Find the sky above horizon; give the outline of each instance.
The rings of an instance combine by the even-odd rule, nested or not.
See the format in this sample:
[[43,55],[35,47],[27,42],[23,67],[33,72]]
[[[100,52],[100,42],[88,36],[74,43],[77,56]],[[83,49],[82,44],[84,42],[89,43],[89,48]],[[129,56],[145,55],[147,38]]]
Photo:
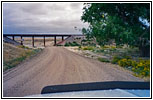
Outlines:
[[[66,34],[72,33],[76,34],[82,32],[78,30],[84,28],[82,27],[87,27],[88,25],[87,23],[83,23],[80,19],[83,12],[82,10],[83,6],[83,3],[57,3],[49,2],[47,3],[3,3],[3,33],[68,33]],[[74,27],[78,27],[76,31]]]

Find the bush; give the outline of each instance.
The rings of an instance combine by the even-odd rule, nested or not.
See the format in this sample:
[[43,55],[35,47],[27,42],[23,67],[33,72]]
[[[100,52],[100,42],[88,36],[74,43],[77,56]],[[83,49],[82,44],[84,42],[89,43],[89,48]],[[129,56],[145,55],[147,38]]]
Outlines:
[[142,59],[138,61],[138,62],[133,60],[124,58],[124,59],[119,60],[118,62],[119,66],[123,67],[127,67],[125,68],[130,67],[131,67],[131,70],[135,72],[137,75],[138,76],[140,76],[145,77],[143,76],[147,77],[145,76],[150,76],[150,60],[142,60]]
[[114,56],[111,62],[114,64],[117,64],[120,59],[121,61],[122,57],[118,56]]
[[132,59],[132,57],[130,56],[124,55],[123,58],[128,59]]
[[104,51],[104,49],[99,49],[95,50],[97,53],[103,53]]
[[24,45],[20,45],[16,47],[22,48],[26,48],[25,47]]
[[125,58],[120,60],[119,59],[118,64],[122,67],[127,67],[132,66],[132,60],[131,59],[127,59]]
[[75,42],[70,42],[65,44],[64,46],[80,46],[80,44],[78,44],[78,43],[74,41]]
[[94,48],[95,47],[89,46],[86,46],[82,47],[82,50],[92,50],[93,52]]
[[77,48],[80,50],[82,48],[81,45]]
[[110,46],[108,45],[104,45],[103,48],[110,48]]
[[117,45],[116,48],[123,48],[123,46],[121,45]]
[[136,61],[132,60],[132,67],[136,68],[134,67],[136,67],[138,63]]
[[25,49],[31,49],[29,47],[22,45],[21,45],[17,46],[17,47]]
[[100,58],[99,56],[98,60],[102,62],[111,62],[109,60],[105,58]]
[[69,43],[67,43],[63,46],[70,46]]
[[100,48],[106,49],[108,48],[112,49],[116,49],[116,46],[112,45],[105,45]]
[[132,57],[130,56],[123,55],[125,56],[114,56],[112,60],[113,65],[114,64],[116,64],[120,61],[118,60],[125,59],[132,59]]
[[142,76],[150,76],[150,60],[139,60],[139,63],[138,61],[136,66],[131,69],[139,75]]

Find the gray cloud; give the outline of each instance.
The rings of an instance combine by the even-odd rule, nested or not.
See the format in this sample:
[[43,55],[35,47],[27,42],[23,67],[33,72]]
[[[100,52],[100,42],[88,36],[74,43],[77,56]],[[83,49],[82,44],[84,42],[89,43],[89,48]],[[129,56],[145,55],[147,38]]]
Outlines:
[[75,26],[79,28],[86,27],[87,27],[87,24],[85,24],[80,20],[82,13],[83,4],[81,3],[3,3],[3,32],[6,33],[24,33],[39,32],[62,33],[80,33],[80,32],[75,30],[74,28]]

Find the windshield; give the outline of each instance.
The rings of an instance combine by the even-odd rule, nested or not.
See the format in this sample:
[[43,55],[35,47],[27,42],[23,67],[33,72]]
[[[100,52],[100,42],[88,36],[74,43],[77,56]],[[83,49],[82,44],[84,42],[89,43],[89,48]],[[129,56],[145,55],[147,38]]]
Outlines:
[[[117,3],[101,2],[90,3],[82,2],[34,2],[15,2],[3,2],[2,10],[3,12],[2,20],[3,26],[3,39],[2,44],[3,57],[2,76],[3,96],[4,98],[13,97],[22,97],[36,95],[42,95],[51,94],[54,98],[53,93],[64,93],[77,92],[76,96],[88,94],[85,97],[92,93],[99,97],[121,97],[119,96],[128,97],[150,97],[150,82],[151,74],[150,54],[151,56],[150,47],[150,2],[145,3],[141,2],[135,3],[123,3],[115,2]],[[69,95],[68,93],[63,95]],[[145,92],[148,94],[143,94]]]

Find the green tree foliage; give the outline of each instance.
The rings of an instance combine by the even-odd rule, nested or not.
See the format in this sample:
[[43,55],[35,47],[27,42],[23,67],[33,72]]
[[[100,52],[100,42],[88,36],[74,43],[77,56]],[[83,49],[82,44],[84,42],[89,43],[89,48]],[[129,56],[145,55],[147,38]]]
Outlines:
[[86,3],[88,4],[84,4],[83,13],[81,19],[83,22],[87,22],[90,24],[89,25],[88,29],[84,29],[81,31],[85,34],[87,34],[87,37],[93,38],[92,37],[96,38],[97,42],[101,45],[103,45],[107,44],[110,40],[114,40],[117,46],[118,45],[127,44],[127,45],[139,47],[142,56],[149,56],[150,44],[150,4],[148,3],[94,3],[90,4]]

